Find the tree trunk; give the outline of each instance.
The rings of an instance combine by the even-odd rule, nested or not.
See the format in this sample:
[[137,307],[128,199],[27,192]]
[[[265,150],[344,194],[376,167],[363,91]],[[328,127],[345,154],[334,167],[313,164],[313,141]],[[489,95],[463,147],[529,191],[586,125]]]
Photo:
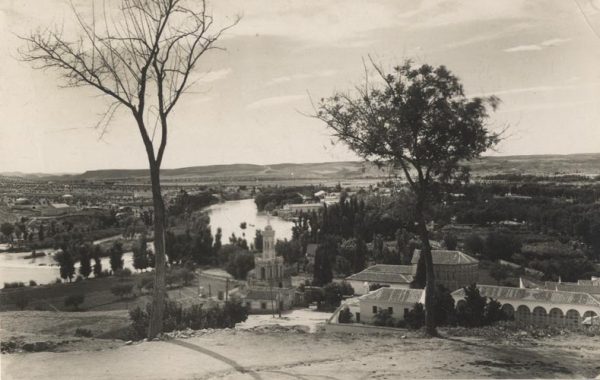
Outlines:
[[425,323],[427,333],[431,336],[437,336],[437,332],[435,318],[435,277],[431,250],[431,245],[429,239],[429,234],[424,215],[424,202],[421,196],[421,199],[417,201],[416,214],[418,225],[418,230],[423,246],[421,250],[421,256],[425,264],[426,275],[425,298],[425,303],[426,319]]
[[155,270],[153,294],[152,307],[148,332],[148,338],[151,339],[162,333],[163,325],[164,304],[166,291],[165,280],[166,268],[165,245],[165,207],[161,192],[160,179],[160,169],[155,162],[150,162],[150,169],[154,211],[154,236],[155,258]]

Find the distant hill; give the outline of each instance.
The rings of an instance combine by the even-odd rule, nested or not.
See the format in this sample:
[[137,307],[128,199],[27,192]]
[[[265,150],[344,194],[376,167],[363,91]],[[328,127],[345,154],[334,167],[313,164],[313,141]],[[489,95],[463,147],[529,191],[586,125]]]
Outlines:
[[[368,178],[384,178],[389,176],[389,169],[379,169],[373,164],[356,161],[340,162],[306,163],[284,163],[269,165],[240,164],[197,166],[173,169],[163,169],[161,174],[164,179],[190,178],[207,181],[224,179],[229,180],[294,179],[345,179]],[[486,157],[470,163],[474,177],[493,174],[512,173],[542,175],[567,174],[600,175],[600,152],[589,154],[559,155],[500,156]],[[92,181],[138,179],[143,180],[148,178],[148,169],[128,169],[124,170],[108,169],[87,171],[81,174],[65,175],[56,175],[12,173],[0,173],[0,176],[39,180],[66,181],[78,181],[85,180]]]

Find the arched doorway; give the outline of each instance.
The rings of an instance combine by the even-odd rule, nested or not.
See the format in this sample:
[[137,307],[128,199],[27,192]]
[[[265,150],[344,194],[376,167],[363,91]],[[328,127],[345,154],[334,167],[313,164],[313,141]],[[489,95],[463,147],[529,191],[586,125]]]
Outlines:
[[502,305],[502,310],[507,317],[512,320],[513,318],[514,320],[515,312],[514,307],[510,304],[507,303],[507,304]]
[[550,324],[556,326],[560,326],[564,324],[564,315],[561,309],[555,308],[554,308],[550,310],[549,315],[549,320]]
[[571,326],[578,326],[580,323],[580,313],[576,310],[571,309],[567,311],[566,316],[566,325]]
[[544,326],[548,325],[547,317],[547,313],[545,309],[542,307],[538,306],[533,309],[532,318],[532,323],[537,326]]
[[520,305],[517,309],[517,310],[515,314],[515,319],[518,323],[523,324],[529,324],[531,321],[531,313],[529,308],[528,307],[524,305]]

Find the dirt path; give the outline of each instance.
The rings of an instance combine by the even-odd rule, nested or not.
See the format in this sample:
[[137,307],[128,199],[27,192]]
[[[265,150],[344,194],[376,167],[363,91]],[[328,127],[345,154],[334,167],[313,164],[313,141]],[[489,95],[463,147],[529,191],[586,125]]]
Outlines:
[[150,342],[101,351],[1,355],[2,379],[96,379],[117,378],[140,379],[307,379],[464,378],[593,378],[600,374],[600,338],[589,338],[580,336],[562,337],[519,343],[499,340],[490,342],[480,338],[460,338],[430,339],[363,336],[345,336],[293,333],[260,333],[249,331],[222,331],[182,341]]

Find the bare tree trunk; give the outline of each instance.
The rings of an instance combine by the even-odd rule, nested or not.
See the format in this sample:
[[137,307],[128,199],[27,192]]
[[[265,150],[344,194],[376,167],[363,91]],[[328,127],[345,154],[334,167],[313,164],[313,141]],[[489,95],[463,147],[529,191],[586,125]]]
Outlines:
[[426,319],[425,323],[427,333],[432,336],[437,336],[437,332],[435,318],[435,277],[431,250],[431,245],[429,239],[429,234],[424,215],[424,201],[419,199],[416,206],[419,235],[423,245],[421,251],[421,255],[425,264],[426,275],[425,298],[425,305]]
[[165,246],[165,207],[161,192],[160,179],[160,169],[156,162],[150,162],[150,168],[154,210],[154,236],[155,258],[155,275],[153,292],[152,313],[150,320],[148,334],[148,338],[151,339],[162,333],[165,295],[166,291],[165,282],[166,267]]

